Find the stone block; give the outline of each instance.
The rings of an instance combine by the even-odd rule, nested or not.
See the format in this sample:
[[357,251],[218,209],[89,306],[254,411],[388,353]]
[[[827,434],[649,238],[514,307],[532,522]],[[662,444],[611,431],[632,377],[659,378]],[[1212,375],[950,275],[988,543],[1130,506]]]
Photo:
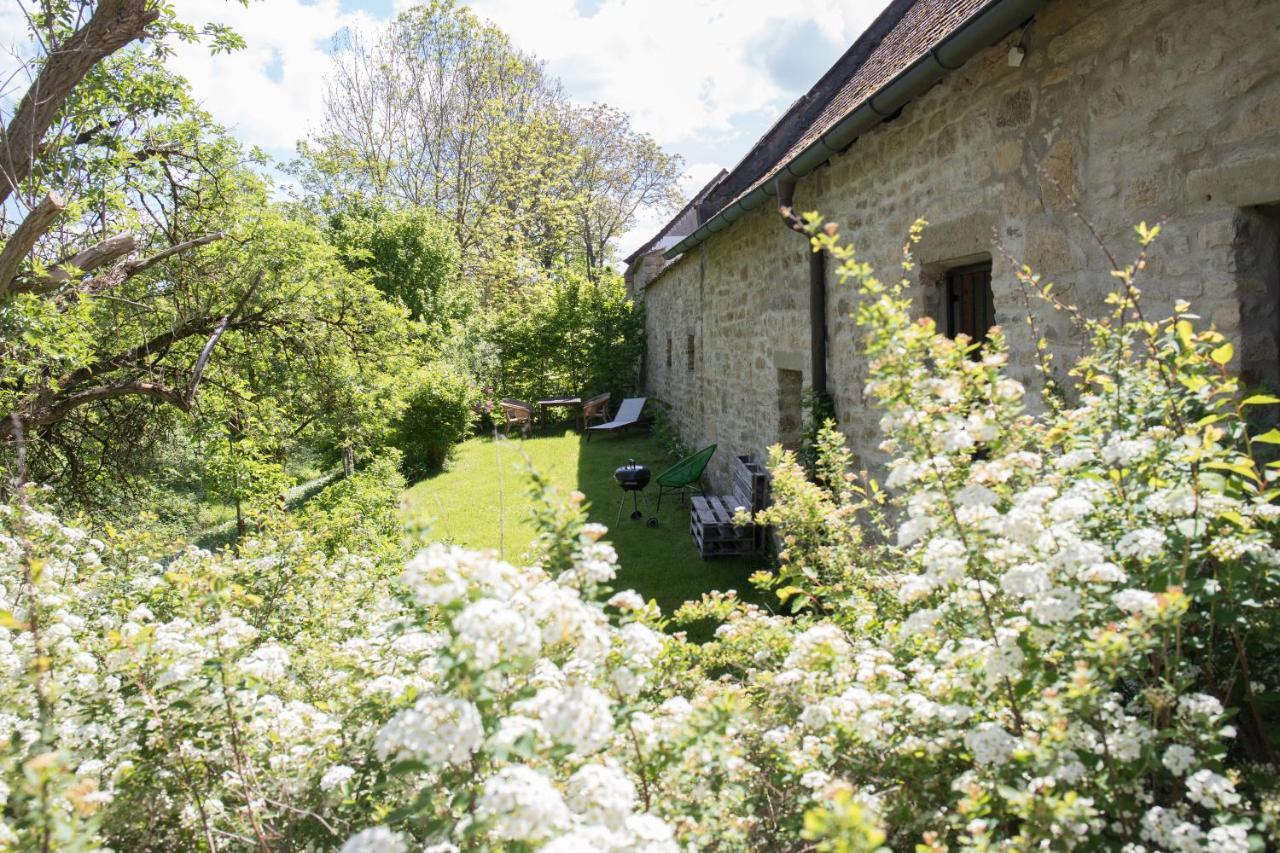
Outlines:
[[1160,180],[1154,176],[1148,176],[1131,180],[1126,188],[1124,203],[1125,210],[1136,212],[1150,209],[1160,201],[1162,196],[1162,186]]
[[1070,208],[1070,199],[1080,197],[1080,181],[1079,176],[1081,153],[1079,145],[1070,136],[1062,136],[1053,143],[1043,157],[1039,177],[1042,197],[1047,207],[1060,210]]
[[1028,232],[1025,251],[1025,261],[1035,272],[1050,275],[1066,271],[1073,267],[1072,246],[1061,229],[1038,228]]
[[1212,200],[1238,207],[1242,207],[1280,202],[1280,154],[1271,152],[1191,171],[1187,174],[1186,186],[1189,193],[1203,200]]
[[996,174],[1005,175],[1014,171],[1021,165],[1024,147],[1022,141],[1018,139],[1008,139],[997,144],[992,157],[992,164]]
[[1198,231],[1197,238],[1198,244],[1201,248],[1208,249],[1226,247],[1233,244],[1236,234],[1236,230],[1233,220],[1228,218],[1218,220],[1202,225]]
[[995,115],[995,123],[998,128],[1008,128],[1021,126],[1031,122],[1033,101],[1031,91],[1026,88],[1021,88],[1010,93],[1001,100]]

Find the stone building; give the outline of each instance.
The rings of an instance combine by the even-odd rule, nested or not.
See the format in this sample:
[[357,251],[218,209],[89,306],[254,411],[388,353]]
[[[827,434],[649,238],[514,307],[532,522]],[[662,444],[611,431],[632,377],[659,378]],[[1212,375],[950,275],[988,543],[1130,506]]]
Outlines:
[[[779,216],[780,200],[835,220],[863,259],[893,276],[907,231],[918,216],[931,222],[917,250],[917,308],[934,316],[945,331],[981,334],[992,322],[1005,326],[1015,368],[1032,380],[1031,342],[1010,259],[1029,264],[1084,310],[1099,313],[1112,283],[1106,259],[1072,209],[1072,198],[1109,245],[1128,256],[1136,223],[1167,218],[1143,291],[1162,313],[1181,297],[1236,342],[1237,368],[1258,384],[1280,385],[1280,0],[895,0],[806,95],[794,104],[736,167],[720,177],[629,263],[629,278],[645,301],[648,328],[647,391],[672,406],[678,428],[689,445],[720,444],[712,480],[723,488],[730,453],[762,454],[771,443],[799,440],[804,389],[825,385],[853,449],[865,465],[878,466],[877,414],[864,396],[865,364],[858,351],[850,294],[836,286],[825,264]],[[1046,308],[1037,312],[1041,328],[1067,364],[1079,346],[1069,322]]]

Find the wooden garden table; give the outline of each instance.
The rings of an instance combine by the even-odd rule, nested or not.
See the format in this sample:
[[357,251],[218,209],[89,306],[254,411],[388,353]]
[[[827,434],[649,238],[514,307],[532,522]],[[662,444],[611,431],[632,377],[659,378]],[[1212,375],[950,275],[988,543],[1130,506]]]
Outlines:
[[549,409],[557,407],[568,408],[575,406],[582,406],[582,398],[576,397],[555,397],[536,400],[540,411],[540,419],[544,426],[547,422],[547,413]]

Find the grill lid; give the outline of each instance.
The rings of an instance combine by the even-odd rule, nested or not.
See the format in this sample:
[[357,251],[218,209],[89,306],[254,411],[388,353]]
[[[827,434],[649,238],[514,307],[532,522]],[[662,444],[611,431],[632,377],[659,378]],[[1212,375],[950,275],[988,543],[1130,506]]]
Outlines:
[[642,489],[650,482],[651,474],[647,467],[630,460],[628,464],[618,467],[614,473],[615,479],[624,490],[637,490]]

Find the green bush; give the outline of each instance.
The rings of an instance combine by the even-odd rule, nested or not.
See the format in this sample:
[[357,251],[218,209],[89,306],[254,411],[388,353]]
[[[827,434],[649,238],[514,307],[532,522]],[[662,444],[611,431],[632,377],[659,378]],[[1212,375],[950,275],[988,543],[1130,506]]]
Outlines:
[[343,550],[370,556],[395,556],[400,542],[402,526],[399,515],[399,497],[406,484],[400,472],[402,454],[394,449],[384,449],[367,464],[351,475],[323,488],[300,509],[297,521],[300,528],[309,532],[327,555],[332,556]]
[[486,319],[482,334],[488,359],[480,369],[497,396],[527,399],[558,393],[589,394],[610,391],[616,395],[630,393],[637,386],[639,364],[644,351],[644,321],[642,309],[628,298],[621,278],[610,274],[593,283],[575,271],[559,269],[536,281],[525,284],[508,296]]
[[480,400],[478,390],[469,378],[446,364],[437,362],[424,367],[413,377],[411,387],[406,396],[407,406],[396,427],[393,443],[403,454],[402,471],[412,480],[438,471],[447,460],[452,447],[469,434],[476,416],[473,406]]
[[412,318],[425,323],[434,342],[439,343],[450,334],[454,324],[462,320],[474,310],[476,297],[474,290],[459,274],[459,250],[450,225],[432,212],[421,208],[397,209],[379,203],[357,204],[331,218],[330,238],[339,249],[345,264],[353,271],[367,271],[373,284],[389,298],[405,305]]

